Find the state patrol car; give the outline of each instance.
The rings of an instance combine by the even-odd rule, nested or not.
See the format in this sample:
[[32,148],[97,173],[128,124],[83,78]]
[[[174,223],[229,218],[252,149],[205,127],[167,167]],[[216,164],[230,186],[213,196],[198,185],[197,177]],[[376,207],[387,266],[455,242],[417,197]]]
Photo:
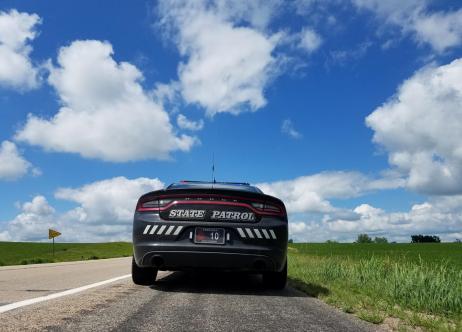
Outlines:
[[288,225],[286,210],[282,201],[274,197],[264,194],[261,190],[246,183],[182,181],[171,185],[165,189],[151,192],[140,197],[137,204],[133,225],[133,238],[134,254],[132,264],[132,279],[135,284],[149,285],[155,282],[158,270],[180,270],[204,268],[245,271],[261,273],[265,284],[272,288],[284,288],[287,280],[287,259]]

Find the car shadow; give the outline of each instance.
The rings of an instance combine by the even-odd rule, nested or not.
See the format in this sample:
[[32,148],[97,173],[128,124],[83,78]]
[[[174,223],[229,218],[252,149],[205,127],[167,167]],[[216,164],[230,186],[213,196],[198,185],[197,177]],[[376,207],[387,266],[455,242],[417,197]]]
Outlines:
[[330,293],[329,289],[317,284],[313,283],[306,282],[296,278],[289,278],[288,280],[288,284],[293,287],[297,289],[302,291],[309,296],[314,297],[318,297],[321,295],[327,295]]
[[285,297],[306,297],[308,295],[290,286],[290,283],[284,290],[275,290],[266,288],[263,283],[260,275],[254,274],[230,272],[212,271],[180,271],[174,272],[162,277],[159,277],[154,285],[150,286],[151,289],[163,292],[205,293],[206,294],[223,294],[246,295],[274,296]]

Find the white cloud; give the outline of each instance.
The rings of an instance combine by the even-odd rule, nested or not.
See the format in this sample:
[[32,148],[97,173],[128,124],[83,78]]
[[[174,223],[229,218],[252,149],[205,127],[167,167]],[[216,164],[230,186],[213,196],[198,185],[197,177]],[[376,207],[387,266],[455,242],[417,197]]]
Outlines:
[[204,121],[201,119],[198,121],[194,121],[189,119],[185,116],[183,114],[179,114],[177,118],[177,124],[179,128],[192,131],[198,131],[203,129],[204,125]]
[[329,52],[329,57],[324,64],[328,67],[332,65],[338,65],[342,66],[346,64],[351,61],[357,61],[366,55],[367,52],[372,45],[372,42],[368,41],[360,43],[351,49],[341,49],[333,50]]
[[340,213],[345,212],[332,206],[328,199],[345,199],[359,196],[374,190],[399,188],[402,184],[402,180],[398,178],[386,178],[372,179],[358,172],[346,172],[339,171],[335,172],[324,172],[312,175],[304,176],[289,180],[255,184],[266,194],[275,196],[283,200],[289,213],[304,213],[309,212],[332,213]]
[[0,86],[19,89],[20,90],[29,90],[38,87],[39,83],[38,69],[34,67],[29,56],[32,50],[29,42],[36,38],[36,26],[41,23],[39,16],[35,14],[21,13],[14,9],[8,12],[0,11]]
[[296,139],[298,139],[302,137],[302,134],[295,129],[291,120],[289,119],[285,119],[282,124],[281,129],[282,133],[286,134],[290,137]]
[[407,187],[422,193],[439,195],[456,194],[462,194],[462,59],[458,59],[449,64],[438,67],[433,65],[420,70],[402,84],[393,98],[377,109],[366,118],[366,124],[374,130],[374,141],[384,147],[388,153],[390,164],[395,167],[407,177]]
[[31,144],[41,146],[46,150],[64,152],[78,153],[84,157],[116,162],[147,159],[167,159],[172,150],[188,151],[196,142],[196,138],[185,135],[177,136],[174,132],[168,116],[160,104],[155,103],[143,89],[140,83],[143,78],[142,73],[134,66],[126,62],[117,63],[113,58],[113,49],[109,43],[93,40],[75,41],[69,46],[61,48],[58,57],[59,66],[50,68],[49,83],[55,88],[63,105],[52,119],[45,119],[30,115],[24,127],[16,133],[16,139]]
[[0,180],[14,180],[19,178],[25,175],[28,171],[32,171],[33,175],[39,175],[40,171],[37,169],[32,167],[31,163],[25,159],[20,153],[14,143],[9,141],[3,141],[0,146]]
[[152,179],[146,178],[128,179],[124,177],[117,177],[99,181],[76,188],[63,188],[56,191],[55,195],[57,199],[69,200],[78,204],[76,208],[60,213],[56,212],[54,208],[50,206],[45,197],[41,196],[34,197],[31,202],[24,203],[20,206],[21,212],[12,220],[4,224],[4,228],[0,230],[0,240],[27,241],[42,241],[47,239],[48,228],[57,228],[63,235],[59,238],[63,241],[92,242],[130,240],[133,215],[137,200],[142,194],[163,188],[163,183],[157,178]]
[[454,241],[462,238],[462,196],[453,196],[451,197],[436,197],[420,204],[414,204],[408,211],[400,212],[389,212],[365,203],[359,205],[351,211],[358,217],[346,219],[339,216],[333,217],[329,213],[320,218],[307,217],[302,215],[289,216],[289,236],[297,241],[306,242],[323,242],[329,239],[346,242],[353,242],[359,234],[366,233],[372,236],[387,237],[389,241],[410,242],[411,235],[422,234],[438,235],[444,241]]
[[254,27],[260,30],[265,30],[271,21],[281,10],[285,3],[281,0],[264,0],[242,1],[214,0],[211,2],[214,9],[219,15],[227,19],[237,21],[245,21]]
[[[357,220],[351,221],[339,219],[326,223],[329,231],[339,234],[349,235],[351,237],[360,233],[368,233],[372,235],[385,235],[393,239],[404,241],[410,241],[410,236],[416,234],[436,234],[440,236],[445,240],[453,241],[462,230],[462,196],[447,198],[433,198],[426,202],[413,205],[409,211],[405,212],[396,212],[388,213],[381,209],[365,204],[358,206],[354,210],[361,217]],[[456,200],[459,206],[448,206],[447,199],[452,201]]]
[[441,53],[452,47],[460,46],[462,39],[462,9],[451,11],[444,11],[432,12],[428,7],[428,1],[414,0],[399,1],[399,0],[386,1],[378,0],[351,0],[358,8],[370,10],[387,23],[398,27],[406,34],[411,34],[416,41],[420,43],[427,43],[436,51]]
[[164,31],[168,31],[168,39],[173,39],[176,43],[180,53],[185,59],[178,67],[180,90],[185,102],[193,104],[197,104],[205,108],[209,117],[221,112],[237,114],[245,110],[254,111],[266,105],[264,90],[277,70],[277,59],[273,54],[281,35],[269,35],[251,26],[237,25],[239,21],[246,20],[259,26],[265,26],[271,15],[271,8],[266,15],[252,14],[258,12],[254,6],[237,3],[230,4],[222,1],[210,2],[201,1],[197,2],[188,2],[184,1],[176,2],[166,0],[160,3],[160,25]]
[[306,27],[300,32],[300,36],[299,47],[304,50],[308,53],[311,53],[315,51],[320,47],[322,43],[322,39],[318,33],[312,29]]
[[21,212],[12,220],[6,225],[6,229],[0,232],[0,239],[11,241],[38,241],[46,239],[48,235],[48,228],[57,227],[57,222],[54,208],[51,207],[45,197],[38,195],[33,198],[32,201],[21,204]]
[[159,179],[139,178],[131,180],[124,177],[116,177],[111,179],[99,181],[77,188],[62,188],[56,191],[55,198],[72,201],[79,204],[79,207],[71,211],[70,214],[79,215],[79,222],[99,223],[103,222],[108,224],[115,223],[126,223],[131,221],[136,203],[137,199],[143,194],[150,191],[161,189],[165,186]]
[[[378,29],[379,34],[396,30],[398,30],[401,34],[410,36],[419,44],[429,44],[437,53],[442,53],[452,48],[460,46],[462,42],[462,8],[443,11],[434,10],[432,7],[432,0],[350,0],[349,2],[357,9],[372,13],[382,23]],[[344,9],[347,1],[333,0],[296,0],[294,3],[297,14],[308,17],[311,23],[315,23],[319,24],[319,20],[326,21],[328,25],[334,11]],[[391,45],[392,41],[390,39],[385,43],[386,47]]]

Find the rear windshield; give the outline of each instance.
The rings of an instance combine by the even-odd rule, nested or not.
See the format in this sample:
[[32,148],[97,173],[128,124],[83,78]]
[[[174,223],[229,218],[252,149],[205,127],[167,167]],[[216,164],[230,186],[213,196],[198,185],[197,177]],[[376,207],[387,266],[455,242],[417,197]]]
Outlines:
[[244,191],[256,193],[260,194],[264,193],[256,187],[245,184],[218,183],[208,182],[195,182],[197,183],[191,182],[179,183],[174,183],[167,187],[167,190],[172,189],[218,189],[229,190]]

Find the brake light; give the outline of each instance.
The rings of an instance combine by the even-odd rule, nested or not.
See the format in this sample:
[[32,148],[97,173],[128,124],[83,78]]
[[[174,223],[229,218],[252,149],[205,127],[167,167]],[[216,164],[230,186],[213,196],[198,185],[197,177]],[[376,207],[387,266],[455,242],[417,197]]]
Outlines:
[[281,208],[278,206],[270,204],[264,203],[266,204],[254,202],[252,203],[251,203],[253,207],[262,212],[270,213],[281,214],[282,212]]
[[159,208],[164,207],[174,200],[171,199],[161,199],[157,200],[150,200],[139,204],[138,208]]

